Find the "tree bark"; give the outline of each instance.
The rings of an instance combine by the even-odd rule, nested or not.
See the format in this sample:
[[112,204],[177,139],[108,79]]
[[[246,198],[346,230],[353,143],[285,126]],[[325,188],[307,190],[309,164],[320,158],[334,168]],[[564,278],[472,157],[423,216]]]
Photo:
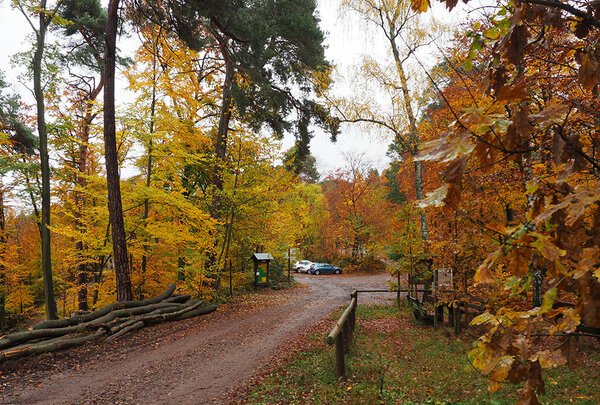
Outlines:
[[218,128],[215,141],[215,163],[213,168],[212,183],[215,189],[213,193],[210,211],[211,217],[216,219],[220,218],[222,209],[221,202],[221,193],[223,190],[223,167],[225,160],[227,148],[227,140],[229,125],[232,113],[233,101],[231,90],[234,78],[234,71],[233,62],[229,57],[226,40],[219,35],[215,34],[222,54],[225,62],[225,76],[223,84],[222,97],[222,104],[221,108]]
[[6,243],[7,241],[5,235],[5,219],[3,199],[4,195],[4,191],[2,182],[0,176],[0,332],[3,332],[6,326],[5,301],[5,282],[6,278],[5,271],[5,267],[2,263],[4,262],[4,258]]
[[116,42],[118,19],[119,0],[110,0],[108,7],[108,14],[105,41],[105,58],[104,75],[105,79],[104,100],[104,137],[107,180],[108,204],[113,243],[113,260],[115,268],[117,293],[117,301],[124,301],[131,300],[133,296],[131,283],[126,240],[122,208],[118,156],[116,141],[115,106],[115,72]]
[[[407,79],[397,45],[393,39],[389,39],[397,70],[400,80],[406,112],[409,122],[409,126],[410,130],[408,142],[411,148],[409,152],[412,156],[416,156],[419,152],[418,148],[419,140],[416,118],[412,107],[409,88]],[[423,200],[422,162],[414,161],[415,175],[415,190],[417,200]],[[428,226],[425,212],[421,209],[420,217],[421,236],[422,240],[428,240]]]
[[[75,219],[75,227],[80,233],[84,233],[86,228],[82,220],[87,199],[84,190],[87,185],[86,175],[88,158],[89,130],[95,116],[90,109],[105,84],[102,76],[99,83],[93,91],[84,99],[82,104],[86,111],[81,127],[80,147],[78,153],[78,171],[76,177],[76,182],[79,189],[75,191],[75,203],[76,207],[74,215]],[[82,262],[85,260],[83,253],[85,249],[84,242],[80,240],[75,243],[75,248],[78,253],[77,275],[78,297],[78,309],[84,311],[89,310],[87,288],[89,276],[89,264]]]
[[49,18],[46,14],[46,0],[42,0],[40,4],[39,19],[39,28],[36,34],[36,38],[37,42],[33,60],[33,70],[34,92],[37,108],[37,121],[39,140],[39,146],[42,180],[41,198],[42,200],[40,230],[41,236],[42,267],[44,290],[45,309],[47,319],[57,319],[57,313],[56,304],[54,298],[51,257],[50,212],[51,207],[50,194],[50,173],[48,147],[48,140],[45,116],[45,103],[41,80],[42,61],[45,47],[45,39]]
[[[155,121],[156,99],[156,56],[156,48],[153,57],[153,71],[152,94],[150,115],[149,134],[150,136],[148,146],[148,160],[147,164],[146,187],[148,189],[150,188],[151,182],[153,159],[153,141],[152,137],[154,133]],[[144,279],[147,267],[147,260],[148,244],[144,242],[143,248],[144,252],[142,256],[141,271],[143,281]],[[149,216],[149,199],[145,197],[144,206],[143,218],[145,222]],[[143,299],[143,293],[140,294],[140,299]]]

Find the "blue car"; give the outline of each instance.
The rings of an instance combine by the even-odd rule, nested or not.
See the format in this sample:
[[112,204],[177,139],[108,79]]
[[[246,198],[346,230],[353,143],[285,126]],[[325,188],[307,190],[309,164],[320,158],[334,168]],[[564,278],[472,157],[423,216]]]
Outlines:
[[313,263],[308,270],[308,273],[311,274],[317,275],[322,274],[340,274],[342,273],[342,269],[340,268],[327,263]]

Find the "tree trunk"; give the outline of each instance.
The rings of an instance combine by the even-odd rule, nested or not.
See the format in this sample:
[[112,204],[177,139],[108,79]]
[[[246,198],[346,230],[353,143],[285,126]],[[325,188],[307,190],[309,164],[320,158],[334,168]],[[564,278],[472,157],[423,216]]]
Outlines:
[[[411,148],[410,152],[412,156],[416,156],[419,152],[418,148],[419,142],[419,138],[417,130],[417,124],[411,103],[409,87],[398,49],[394,40],[390,39],[393,54],[401,84],[406,113],[409,121],[410,133],[408,142]],[[415,190],[417,200],[423,200],[422,162],[414,161],[415,175]],[[425,212],[421,209],[420,216],[420,223],[422,240],[428,240],[428,226]]]
[[[78,155],[78,171],[76,177],[76,182],[79,189],[75,191],[75,203],[76,207],[74,215],[75,219],[75,228],[81,233],[85,233],[85,225],[82,220],[84,213],[84,209],[87,202],[86,196],[83,190],[87,185],[87,181],[86,177],[88,152],[89,134],[89,130],[95,115],[90,110],[94,102],[102,89],[104,84],[102,76],[99,83],[93,91],[84,99],[82,104],[86,109],[86,114],[81,125],[81,130],[80,145]],[[82,262],[85,261],[83,253],[85,249],[84,242],[80,240],[75,243],[75,248],[78,253],[77,277],[78,295],[78,310],[88,311],[88,293],[87,288],[89,276],[89,264]]]
[[211,217],[217,219],[221,217],[221,193],[224,187],[222,174],[227,150],[227,140],[229,125],[232,113],[233,101],[231,91],[234,78],[234,70],[233,63],[229,58],[226,44],[224,39],[217,36],[219,43],[225,62],[225,75],[222,93],[222,103],[217,133],[215,141],[215,164],[213,170],[212,183],[215,189],[213,193],[210,211]]
[[[150,116],[149,132],[150,136],[148,146],[148,160],[147,165],[146,186],[149,190],[151,184],[151,180],[153,160],[153,142],[152,137],[154,132],[156,103],[156,54],[153,54],[153,73],[152,94]],[[141,268],[142,280],[144,280],[147,267],[147,260],[148,244],[144,242],[143,248],[144,252],[142,256]],[[147,197],[144,201],[144,207],[143,218],[145,223],[149,215],[149,200]],[[143,293],[142,291],[140,298],[141,300],[143,297]],[[144,238],[148,237],[144,234]]]
[[104,137],[107,180],[108,204],[113,243],[113,260],[115,268],[117,293],[117,301],[125,301],[133,298],[128,261],[128,257],[122,207],[116,138],[115,109],[115,63],[119,0],[110,0],[108,7],[108,14],[105,41],[105,58],[104,75],[105,79],[104,100]]
[[37,41],[36,48],[33,60],[33,69],[34,91],[37,107],[37,121],[39,140],[39,146],[42,180],[41,198],[42,200],[40,230],[41,235],[42,267],[44,290],[45,307],[47,319],[57,319],[57,313],[56,304],[54,298],[51,257],[50,212],[51,205],[50,196],[50,173],[48,149],[48,141],[45,117],[45,105],[41,79],[42,62],[45,45],[45,38],[47,26],[49,22],[45,12],[46,10],[46,0],[42,0],[40,4],[39,19],[39,29],[37,32]]
[[2,182],[0,177],[0,332],[3,332],[6,326],[5,301],[5,282],[6,278],[5,271],[5,266],[2,264],[4,260],[5,248],[7,241],[5,235],[5,217],[4,212],[3,197],[4,191]]

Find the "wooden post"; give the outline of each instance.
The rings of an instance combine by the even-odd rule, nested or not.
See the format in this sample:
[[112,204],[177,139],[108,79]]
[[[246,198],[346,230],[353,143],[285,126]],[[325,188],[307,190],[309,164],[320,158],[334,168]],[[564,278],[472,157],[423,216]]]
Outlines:
[[453,311],[454,315],[453,317],[454,323],[454,332],[457,336],[460,332],[460,309],[459,304],[455,304],[453,307]]
[[288,281],[291,281],[291,250],[292,249],[288,248]]
[[438,308],[437,301],[438,279],[438,271],[437,267],[434,271],[433,276],[433,296],[434,310],[433,321],[434,325],[434,329],[437,329],[438,325]]
[[443,325],[444,319],[444,309],[443,305],[437,305],[435,309],[435,314],[438,323]]
[[339,333],[336,338],[336,343],[335,347],[336,351],[336,364],[337,374],[338,378],[344,376],[345,374],[344,344],[344,340],[343,333]]
[[398,269],[397,274],[397,306],[400,307],[400,269]]
[[350,348],[351,338],[350,325],[347,319],[346,320],[343,325],[344,343],[345,343],[344,348],[344,352],[345,354],[349,353]]
[[232,262],[230,258],[229,263],[229,281],[230,293],[230,297],[233,297],[233,293],[232,276]]
[[453,326],[454,324],[454,313],[452,304],[450,304],[447,306],[448,310],[448,324],[449,326]]
[[356,308],[358,304],[358,293],[355,289],[351,295],[351,298],[355,298],[353,307],[352,308],[350,315],[351,329],[352,333],[353,333],[355,329],[356,317]]

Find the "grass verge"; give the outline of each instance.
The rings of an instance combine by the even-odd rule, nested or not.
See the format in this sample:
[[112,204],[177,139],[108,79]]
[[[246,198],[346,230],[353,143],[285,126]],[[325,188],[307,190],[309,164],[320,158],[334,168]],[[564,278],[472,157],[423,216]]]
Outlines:
[[[336,379],[334,347],[324,344],[324,338],[332,323],[326,322],[299,342],[301,348],[268,371],[247,392],[242,402],[254,404],[478,404],[513,404],[516,400],[516,387],[508,385],[495,393],[488,392],[486,379],[470,366],[467,357],[472,338],[452,336],[447,326],[436,330],[428,326],[422,326],[413,320],[406,309],[387,306],[358,306],[357,311],[357,328],[351,352],[346,358],[347,377],[340,380]],[[592,349],[576,369],[560,368],[544,373],[547,393],[539,398],[543,404],[600,404],[600,357],[597,344],[591,344]],[[339,310],[332,315],[332,320],[339,316]]]

